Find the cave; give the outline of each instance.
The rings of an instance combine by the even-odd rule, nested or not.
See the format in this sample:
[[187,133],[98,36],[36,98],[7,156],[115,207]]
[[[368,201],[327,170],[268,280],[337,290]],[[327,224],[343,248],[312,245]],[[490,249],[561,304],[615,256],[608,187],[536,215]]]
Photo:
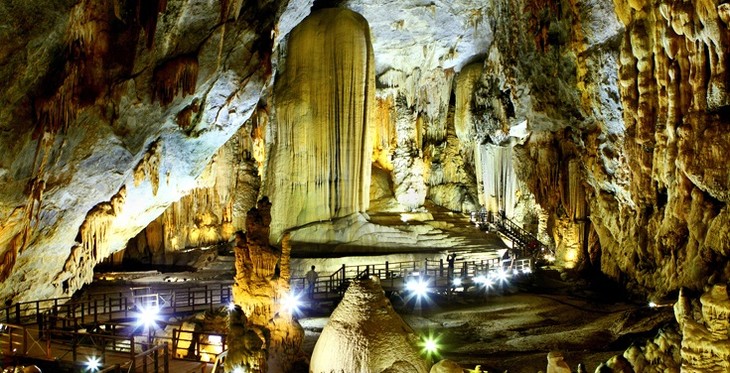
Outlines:
[[587,372],[730,372],[730,227],[730,169],[724,161],[730,152],[728,77],[729,3],[535,0],[445,1],[391,0],[156,0],[70,1],[8,0],[0,4],[0,133],[0,371],[126,371],[283,372]]

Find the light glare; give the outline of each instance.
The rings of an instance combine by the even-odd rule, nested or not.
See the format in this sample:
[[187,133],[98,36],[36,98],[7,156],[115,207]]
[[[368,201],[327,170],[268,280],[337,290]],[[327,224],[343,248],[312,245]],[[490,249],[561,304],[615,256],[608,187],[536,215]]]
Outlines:
[[280,302],[283,307],[285,311],[292,313],[298,312],[301,305],[301,302],[298,295],[289,293],[284,295]]
[[138,315],[138,325],[143,325],[146,327],[152,327],[156,325],[155,323],[157,319],[159,311],[157,307],[152,306],[150,307],[142,307]]
[[101,363],[100,359],[96,357],[89,357],[86,363],[87,369],[91,372],[93,372],[99,370]]
[[460,286],[462,285],[462,281],[461,278],[454,278],[453,281],[453,285],[456,286]]
[[418,297],[422,297],[426,295],[428,291],[428,282],[423,280],[419,278],[418,280],[410,280],[406,285],[407,289],[412,292]]

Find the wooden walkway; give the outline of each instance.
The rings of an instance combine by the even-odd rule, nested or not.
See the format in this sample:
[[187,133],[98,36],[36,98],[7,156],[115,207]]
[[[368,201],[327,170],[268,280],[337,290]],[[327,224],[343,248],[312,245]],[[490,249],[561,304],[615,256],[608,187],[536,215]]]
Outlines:
[[[139,326],[136,322],[145,309],[157,309],[161,319],[204,311],[213,311],[232,302],[231,282],[199,286],[151,287],[135,287],[124,291],[86,294],[82,299],[58,298],[19,303],[0,309],[0,351],[0,356],[6,367],[22,356],[80,365],[97,358],[104,372],[139,372],[210,373],[219,367],[226,355],[226,335],[173,329],[172,336],[162,336],[158,328]],[[386,263],[342,267],[330,275],[322,276],[316,281],[312,297],[315,302],[338,301],[352,280],[377,276],[385,290],[391,292],[408,292],[411,281],[427,282],[430,292],[466,291],[469,287],[483,285],[487,282],[503,277],[525,274],[533,271],[531,258],[503,260],[494,253],[459,252],[451,270],[443,261],[415,261]],[[305,288],[305,279],[295,278],[291,280],[292,291],[302,293]]]

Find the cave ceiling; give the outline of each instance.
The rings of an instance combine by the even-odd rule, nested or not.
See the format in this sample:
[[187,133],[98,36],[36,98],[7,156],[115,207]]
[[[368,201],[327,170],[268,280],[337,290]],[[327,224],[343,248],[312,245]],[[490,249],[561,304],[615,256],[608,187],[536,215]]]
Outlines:
[[[515,194],[513,213],[540,222],[542,236],[556,246],[561,265],[598,271],[629,286],[663,295],[682,287],[701,289],[708,280],[728,280],[730,175],[726,162],[729,146],[727,76],[730,6],[714,1],[684,3],[592,0],[396,1],[331,1],[360,15],[343,17],[353,25],[337,29],[357,32],[358,48],[325,47],[315,55],[339,56],[356,50],[363,59],[354,71],[365,71],[357,84],[367,115],[358,151],[338,150],[354,158],[366,177],[339,181],[363,189],[350,203],[333,197],[330,216],[302,213],[303,223],[370,209],[420,211],[427,201],[453,211],[468,211],[484,204],[481,186],[485,168],[510,169],[509,190]],[[276,192],[277,142],[285,123],[297,123],[294,114],[316,109],[279,92],[300,77],[287,77],[288,58],[304,58],[287,51],[290,34],[320,2],[302,1],[113,0],[37,1],[8,0],[0,4],[0,133],[0,184],[0,299],[26,300],[68,295],[92,280],[94,265],[128,246],[190,246],[229,239],[259,197]],[[358,224],[360,231],[378,235],[372,228]],[[363,221],[363,216],[348,216],[349,221]]]

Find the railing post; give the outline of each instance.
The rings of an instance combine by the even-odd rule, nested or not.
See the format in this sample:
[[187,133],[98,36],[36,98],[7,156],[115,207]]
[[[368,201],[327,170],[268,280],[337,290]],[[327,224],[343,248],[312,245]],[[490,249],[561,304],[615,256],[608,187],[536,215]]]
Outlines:
[[16,318],[15,323],[19,325],[21,324],[20,319],[20,303],[17,303],[15,308],[16,308],[15,312],[16,314]]
[[130,361],[131,359],[130,373],[136,373],[136,366],[135,349],[134,336],[130,336],[129,338],[130,344]]
[[77,333],[74,331],[72,334],[72,355],[73,361],[77,361],[77,347],[76,349],[77,341]]
[[164,373],[169,373],[169,351],[167,347],[167,342],[165,342],[164,345],[163,359],[164,367]]
[[29,332],[27,328],[25,327],[23,327],[23,355],[27,355],[28,349],[28,341],[29,337],[28,334]]
[[154,373],[159,373],[159,367],[158,369],[159,361],[159,349],[157,348],[156,347],[153,351],[153,359]]
[[442,258],[440,259],[439,260],[439,277],[443,277],[443,258]]
[[207,283],[204,287],[205,293],[204,299],[206,304],[210,303],[209,302],[208,295],[208,286]]

